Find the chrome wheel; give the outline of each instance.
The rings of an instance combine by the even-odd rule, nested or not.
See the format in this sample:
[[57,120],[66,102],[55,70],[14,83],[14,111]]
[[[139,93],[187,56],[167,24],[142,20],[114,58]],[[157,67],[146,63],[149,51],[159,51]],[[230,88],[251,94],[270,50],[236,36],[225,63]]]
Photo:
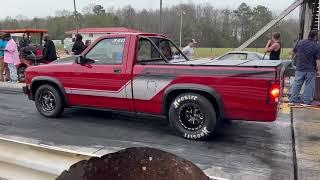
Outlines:
[[198,104],[186,104],[180,108],[179,119],[180,122],[183,127],[188,130],[193,131],[197,131],[203,127],[205,121],[204,116]]
[[41,93],[39,97],[39,103],[43,111],[48,112],[52,112],[56,107],[56,99],[53,93],[49,90],[45,90],[42,92]]

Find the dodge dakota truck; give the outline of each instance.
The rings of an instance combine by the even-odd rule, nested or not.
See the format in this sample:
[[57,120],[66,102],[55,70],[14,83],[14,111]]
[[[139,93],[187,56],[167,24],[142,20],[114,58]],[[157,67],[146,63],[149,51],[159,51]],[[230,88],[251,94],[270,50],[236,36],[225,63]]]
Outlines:
[[278,111],[279,99],[281,97],[282,79],[281,61],[247,60],[210,60],[202,59],[190,61],[174,43],[164,35],[147,33],[106,34],[98,39],[79,56],[58,60],[50,64],[28,68],[26,72],[26,85],[23,89],[24,93],[28,95],[29,99],[35,101],[35,105],[41,115],[50,118],[55,118],[61,115],[64,109],[70,107],[83,107],[124,111],[154,115],[166,117],[177,134],[187,139],[202,140],[212,136],[221,122],[226,119],[265,122],[271,122],[276,120]]

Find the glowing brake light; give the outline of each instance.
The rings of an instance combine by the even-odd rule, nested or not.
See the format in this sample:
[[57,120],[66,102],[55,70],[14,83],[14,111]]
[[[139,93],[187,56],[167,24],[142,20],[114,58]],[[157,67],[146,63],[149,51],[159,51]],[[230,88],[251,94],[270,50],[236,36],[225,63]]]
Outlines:
[[274,87],[271,91],[270,94],[271,92],[272,98],[276,101],[274,102],[279,102],[280,90],[278,87]]
[[274,102],[278,103],[281,95],[280,88],[280,83],[278,82],[270,82],[269,85],[269,93],[268,102],[274,103]]

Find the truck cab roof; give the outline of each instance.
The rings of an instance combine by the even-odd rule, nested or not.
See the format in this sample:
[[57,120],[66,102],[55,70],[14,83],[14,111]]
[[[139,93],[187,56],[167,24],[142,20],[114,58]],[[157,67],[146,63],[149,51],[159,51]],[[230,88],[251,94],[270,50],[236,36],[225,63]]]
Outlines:
[[99,39],[103,39],[112,36],[110,37],[121,36],[127,35],[140,36],[153,37],[166,38],[168,37],[162,34],[152,33],[132,33],[128,32],[130,33],[124,33],[110,34],[106,34],[99,37]]

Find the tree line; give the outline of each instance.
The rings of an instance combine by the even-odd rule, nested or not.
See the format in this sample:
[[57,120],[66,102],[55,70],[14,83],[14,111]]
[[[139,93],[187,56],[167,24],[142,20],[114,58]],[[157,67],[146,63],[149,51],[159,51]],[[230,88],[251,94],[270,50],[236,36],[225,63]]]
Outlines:
[[[223,47],[234,48],[239,46],[275,17],[272,11],[266,7],[260,5],[252,7],[244,3],[234,10],[217,8],[209,4],[182,3],[177,5],[169,7],[163,9],[163,21],[162,32],[176,42],[179,43],[181,13],[183,16],[183,26],[182,41],[184,45],[192,38],[196,39],[201,47],[221,48]],[[146,32],[159,32],[159,10],[146,9],[138,10],[128,6],[118,9],[107,9],[100,5],[90,4],[76,15],[78,22],[76,20],[74,12],[64,10],[56,12],[55,16],[51,16],[42,18],[37,17],[30,19],[20,15],[14,18],[10,17],[0,21],[0,29],[31,28],[43,28],[48,29],[52,38],[62,40],[67,36],[64,32],[74,29],[78,26],[83,27],[125,27],[137,29]],[[294,19],[286,19],[278,24],[253,43],[250,47],[255,47],[260,48],[265,46],[265,44],[270,37],[273,31],[281,32],[283,47],[292,47],[295,39],[297,39],[299,29],[298,20]]]

